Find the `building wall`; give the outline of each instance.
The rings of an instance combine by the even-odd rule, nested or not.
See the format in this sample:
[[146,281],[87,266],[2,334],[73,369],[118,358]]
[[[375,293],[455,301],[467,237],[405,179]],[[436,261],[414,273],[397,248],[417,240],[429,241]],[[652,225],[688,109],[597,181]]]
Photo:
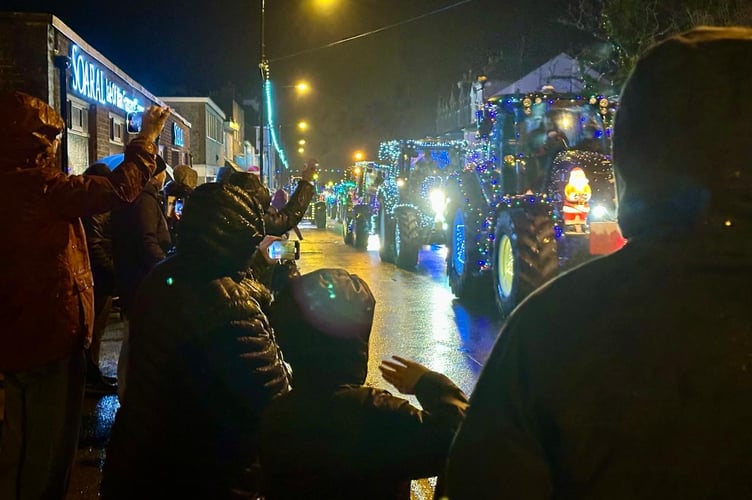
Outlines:
[[45,16],[35,16],[26,20],[19,20],[17,16],[7,13],[0,13],[0,91],[22,90],[51,103],[49,79],[48,80],[51,62],[48,58],[48,24]]
[[[125,131],[126,112],[111,101],[82,94],[73,90],[73,66],[65,74],[65,83],[68,96],[68,105],[61,104],[60,72],[54,65],[54,55],[72,56],[71,48],[75,44],[83,58],[78,68],[80,74],[85,65],[94,65],[98,72],[98,97],[113,83],[127,99],[135,99],[145,108],[152,104],[164,104],[126,75],[55,17],[48,14],[0,13],[0,90],[21,90],[44,100],[68,119],[67,141],[69,173],[81,173],[92,163],[98,159],[122,153],[132,136]],[[187,164],[190,150],[190,124],[177,114],[169,118],[160,138],[160,150],[167,153],[166,161],[173,159]],[[174,126],[183,131],[183,146],[174,145]],[[77,107],[76,124],[69,108],[71,104]]]

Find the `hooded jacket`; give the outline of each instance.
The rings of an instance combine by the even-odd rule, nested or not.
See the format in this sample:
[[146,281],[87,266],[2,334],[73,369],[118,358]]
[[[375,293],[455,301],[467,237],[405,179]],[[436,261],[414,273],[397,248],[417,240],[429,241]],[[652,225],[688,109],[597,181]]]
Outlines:
[[629,242],[621,251],[591,262],[557,278],[526,299],[507,320],[474,389],[469,412],[456,437],[448,460],[446,496],[452,500],[500,497],[522,499],[565,498],[634,498],[731,499],[752,497],[749,473],[752,439],[748,424],[752,419],[752,323],[749,319],[752,267],[752,168],[749,139],[752,135],[752,103],[738,97],[740,90],[752,88],[752,29],[699,28],[659,43],[641,58],[624,89],[614,128],[614,160],[619,200],[619,223]]
[[244,472],[255,460],[257,423],[262,409],[275,397],[288,392],[289,378],[265,313],[271,299],[269,291],[244,273],[251,254],[264,235],[263,210],[245,192],[234,186],[212,183],[200,185],[186,202],[181,223],[181,237],[176,254],[159,263],[144,280],[135,299],[130,322],[128,381],[114,425],[103,472],[102,498],[136,498],[157,484],[169,484],[170,495],[176,498],[216,499],[229,498],[231,489],[240,487]]
[[367,373],[368,347],[375,302],[365,282],[341,269],[322,269],[292,280],[274,301],[270,317],[283,351],[293,370],[293,391],[272,402],[265,413],[261,424],[260,459],[265,496],[268,500],[289,499],[410,499],[410,479],[437,475],[441,469],[451,440],[464,414],[467,401],[462,391],[443,375],[431,371],[421,377],[416,387],[416,395],[422,406],[423,411],[384,390],[363,386]]
[[154,183],[149,183],[133,203],[119,208],[113,211],[111,217],[113,240],[113,253],[117,286],[123,311],[129,313],[137,289],[144,277],[149,273],[156,263],[165,258],[172,244],[171,237],[166,218],[163,211],[161,197]]
[[7,242],[0,268],[0,371],[22,371],[68,357],[90,341],[93,325],[93,282],[85,236],[80,218],[108,211],[117,205],[135,200],[155,168],[156,146],[139,136],[126,146],[124,162],[114,170],[109,178],[77,175],[69,176],[62,172],[56,161],[56,137],[65,125],[57,112],[40,100],[19,91],[0,98],[0,146],[0,218],[3,222],[3,239]]

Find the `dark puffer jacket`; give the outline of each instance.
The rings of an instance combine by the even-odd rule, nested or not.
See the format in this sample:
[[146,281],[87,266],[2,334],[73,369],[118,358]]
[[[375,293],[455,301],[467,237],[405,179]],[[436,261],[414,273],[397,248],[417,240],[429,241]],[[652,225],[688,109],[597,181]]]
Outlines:
[[262,410],[273,398],[288,391],[289,380],[264,311],[271,299],[268,290],[244,274],[250,254],[263,236],[262,210],[246,193],[235,187],[212,183],[202,185],[193,192],[185,207],[182,225],[183,234],[177,254],[160,263],[145,279],[134,303],[130,328],[130,350],[127,387],[114,426],[103,473],[102,498],[137,498],[153,490],[149,485],[170,485],[168,490],[172,498],[220,499],[229,497],[231,488],[239,487],[244,470],[255,461],[257,421]]
[[368,347],[374,300],[363,280],[340,269],[322,269],[293,280],[274,302],[271,317],[286,357],[293,367],[293,390],[272,403],[265,413],[261,428],[260,456],[265,496],[268,500],[289,499],[410,499],[409,484],[411,479],[438,475],[443,464],[452,438],[464,415],[468,400],[461,390],[441,374],[430,372],[421,377],[416,387],[416,395],[422,406],[423,411],[384,390],[363,386],[367,373]]
[[[742,89],[752,88],[752,29],[697,29],[656,46],[641,59],[625,88],[614,128],[614,156],[619,198],[619,222],[629,242],[622,250],[565,274],[530,296],[508,319],[475,387],[469,412],[456,437],[448,460],[447,493],[450,500],[496,498],[535,499],[709,499],[752,498],[752,481],[749,474],[752,454],[752,324],[749,313],[752,296],[752,168],[749,139],[752,135],[752,102],[736,97]],[[722,124],[707,117],[723,117]]]

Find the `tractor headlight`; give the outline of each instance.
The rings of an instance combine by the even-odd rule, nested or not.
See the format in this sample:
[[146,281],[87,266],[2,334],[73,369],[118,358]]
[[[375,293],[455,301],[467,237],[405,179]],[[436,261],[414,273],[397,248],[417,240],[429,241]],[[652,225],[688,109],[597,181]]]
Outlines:
[[429,197],[432,209],[436,216],[443,218],[444,212],[446,205],[446,199],[445,195],[443,191],[439,189],[435,189],[430,192]]
[[599,221],[607,220],[611,217],[609,211],[604,205],[596,205],[591,208],[590,212],[590,216],[592,220]]

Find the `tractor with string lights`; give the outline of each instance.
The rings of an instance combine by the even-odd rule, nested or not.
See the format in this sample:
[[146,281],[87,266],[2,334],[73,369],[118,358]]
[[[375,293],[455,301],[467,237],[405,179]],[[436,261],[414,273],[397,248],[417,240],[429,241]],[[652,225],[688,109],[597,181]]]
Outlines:
[[447,241],[447,227],[446,216],[448,178],[464,165],[465,140],[449,140],[437,138],[427,138],[422,140],[395,140],[380,143],[379,160],[385,165],[384,180],[378,188],[378,232],[380,244],[380,257],[382,261],[394,263],[403,269],[414,269],[418,262],[420,249],[425,245],[445,245]]
[[592,258],[618,249],[623,243],[616,221],[615,189],[610,150],[613,118],[617,104],[614,99],[598,95],[590,97],[560,94],[549,89],[537,93],[521,95],[502,95],[489,99],[477,113],[477,139],[469,146],[466,167],[452,179],[450,194],[454,201],[450,207],[450,233],[447,256],[447,272],[450,286],[456,296],[467,301],[484,301],[492,297],[498,311],[506,317],[523,298],[558,274]]
[[343,223],[343,239],[346,245],[350,245],[360,250],[366,250],[369,238],[374,232],[374,218],[378,212],[377,189],[383,181],[383,166],[371,161],[358,161],[345,171],[347,191],[344,200],[344,208],[342,217]]

